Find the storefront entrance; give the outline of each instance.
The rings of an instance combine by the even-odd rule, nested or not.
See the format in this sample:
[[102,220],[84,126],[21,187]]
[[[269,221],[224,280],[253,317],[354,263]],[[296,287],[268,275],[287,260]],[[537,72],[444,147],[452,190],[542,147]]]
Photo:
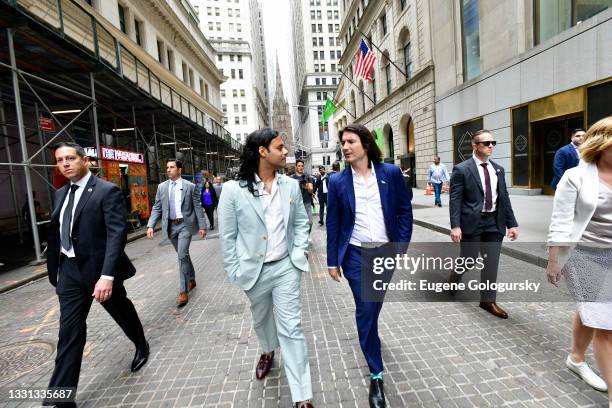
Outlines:
[[570,142],[571,132],[577,128],[584,128],[584,114],[581,112],[575,114],[549,119],[531,123],[531,131],[533,144],[532,167],[533,173],[532,186],[542,188],[542,193],[548,195],[554,195],[554,191],[550,186],[553,176],[553,170],[554,156],[557,150]]

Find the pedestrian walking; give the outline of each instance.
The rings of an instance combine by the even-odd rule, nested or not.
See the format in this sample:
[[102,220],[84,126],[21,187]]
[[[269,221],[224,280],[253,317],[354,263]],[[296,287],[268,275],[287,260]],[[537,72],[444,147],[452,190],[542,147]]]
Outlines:
[[551,188],[556,189],[559,182],[566,170],[575,167],[579,164],[579,152],[578,150],[583,140],[585,133],[583,129],[579,128],[572,131],[571,138],[571,142],[556,151],[554,156],[553,167],[553,179],[551,182]]
[[[492,133],[487,130],[480,130],[471,137],[473,156],[453,168],[450,184],[450,217],[451,231],[450,236],[453,242],[461,242],[461,256],[477,259],[479,252],[484,259],[484,267],[481,271],[481,283],[487,282],[487,288],[491,282],[497,282],[498,265],[502,242],[507,228],[510,240],[518,239],[518,226],[512,208],[505,182],[504,168],[490,160],[496,142]],[[506,319],[509,315],[496,304],[496,290],[481,290],[480,307],[497,317]],[[451,271],[450,280],[452,284],[461,281],[462,275]]]
[[445,165],[440,162],[440,156],[434,156],[433,161],[428,170],[427,179],[432,186],[434,190],[435,200],[434,205],[442,208],[441,194],[443,185],[449,181],[450,177],[447,169]]
[[218,200],[216,191],[210,181],[204,181],[202,186],[201,197],[201,203],[209,221],[210,230],[215,230],[214,217],[214,211],[217,206]]
[[343,272],[350,286],[356,306],[356,322],[360,345],[370,371],[370,380],[369,403],[371,407],[386,407],[386,400],[384,390],[381,344],[378,332],[378,318],[383,305],[382,301],[365,301],[362,289],[362,264],[367,245],[374,243],[402,243],[401,247],[405,248],[411,239],[413,218],[411,205],[401,171],[397,166],[382,163],[382,154],[368,129],[361,124],[349,124],[340,133],[340,142],[348,167],[330,179],[328,193],[327,240],[327,259],[328,271],[332,279],[340,281]]
[[316,179],[315,184],[315,192],[317,196],[319,204],[319,225],[322,226],[324,225],[325,215],[325,208],[327,203],[328,185],[328,176],[326,172],[325,166],[319,166],[319,175]]
[[[577,311],[574,316],[572,335],[572,349],[566,360],[567,367],[581,377],[587,384],[596,389],[608,393],[609,405],[612,408],[612,274],[610,267],[612,263],[612,115],[595,123],[586,133],[580,147],[581,162],[578,166],[566,171],[559,181],[554,200],[548,239],[549,254],[547,270],[548,280],[557,287],[563,274],[567,278],[570,291],[577,299]],[[585,360],[585,353],[592,340],[596,362],[606,382],[592,371]]]
[[277,172],[285,166],[288,151],[281,136],[274,129],[264,128],[248,135],[242,154],[238,181],[228,181],[224,186],[224,192],[219,204],[220,241],[224,260],[224,268],[230,281],[235,283],[244,291],[250,302],[255,331],[263,351],[256,368],[256,379],[263,380],[272,368],[275,350],[280,346],[283,355],[283,361],[293,402],[297,408],[312,408],[312,387],[307,345],[301,322],[301,273],[310,271],[307,256],[309,223],[298,182]]
[[292,177],[298,181],[302,195],[303,200],[306,210],[310,224],[312,225],[313,219],[312,212],[313,198],[314,184],[314,180],[311,176],[304,173],[304,162],[301,160],[296,160],[295,173]]
[[215,191],[217,198],[217,200],[219,200],[221,196],[222,189],[223,183],[222,178],[219,176],[218,176],[214,178],[213,187]]
[[207,228],[202,209],[195,185],[181,177],[183,165],[181,161],[176,159],[168,159],[167,164],[167,175],[169,179],[158,185],[155,201],[147,225],[147,239],[153,239],[155,226],[160,219],[162,223],[162,234],[169,239],[178,255],[179,267],[179,295],[177,301],[177,307],[183,307],[188,303],[189,297],[188,293],[196,287],[195,271],[190,257],[189,250],[192,236],[197,234],[203,239],[207,233]]
[[[49,389],[70,390],[74,391],[70,398],[57,400],[55,395],[42,403],[46,406],[76,407],[74,396],[78,384],[83,353],[86,342],[87,330],[86,320],[93,300],[99,302],[121,328],[129,339],[134,343],[136,350],[131,366],[131,371],[137,371],[148,361],[149,345],[145,338],[143,327],[133,304],[127,296],[123,281],[135,275],[135,269],[124,251],[127,237],[127,216],[120,189],[115,185],[92,175],[84,149],[76,143],[62,142],[55,147],[54,153],[58,170],[71,182],[56,192],[54,209],[49,227],[47,265],[49,281],[56,289],[60,306],[59,335],[54,369],[49,384]],[[97,327],[102,335],[106,327]]]

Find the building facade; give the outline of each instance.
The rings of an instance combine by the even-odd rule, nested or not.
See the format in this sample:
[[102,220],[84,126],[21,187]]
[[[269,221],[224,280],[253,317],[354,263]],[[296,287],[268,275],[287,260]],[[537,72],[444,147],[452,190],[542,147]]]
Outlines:
[[[368,127],[376,138],[387,162],[403,165],[410,170],[413,185],[423,187],[426,182],[426,171],[436,150],[434,106],[434,76],[430,24],[431,3],[427,1],[411,0],[341,0],[341,11],[342,21],[339,34],[342,45],[342,55],[340,62],[344,74],[337,89],[339,108],[333,117],[336,129],[341,129],[349,123],[358,122]],[[372,81],[352,77],[357,51],[363,39],[378,58],[371,73]]]
[[470,136],[474,131],[484,128],[492,130],[498,142],[493,158],[506,169],[507,184],[513,186],[514,193],[533,194],[551,194],[552,166],[555,151],[569,142],[572,128],[586,128],[599,119],[612,114],[612,53],[612,3],[608,0],[573,0],[564,2],[537,0],[500,0],[493,2],[481,0],[434,0],[431,7],[436,91],[435,107],[436,115],[437,151],[445,162],[455,164],[471,156]]
[[319,165],[330,166],[332,162],[336,160],[337,138],[337,131],[333,120],[321,126],[320,119],[323,107],[327,98],[334,100],[335,96],[335,90],[340,80],[339,65],[341,54],[340,38],[338,36],[341,21],[339,0],[301,0],[305,67],[305,77],[300,93],[299,109],[300,115],[301,138],[304,149],[308,154],[306,160],[311,170],[316,171]]
[[268,81],[262,19],[261,3],[256,0],[225,1],[211,0],[192,0],[198,8],[201,28],[217,53],[217,66],[227,79],[221,86],[221,106],[225,115],[224,120],[225,126],[237,141],[243,142],[250,133],[257,129],[269,126]]

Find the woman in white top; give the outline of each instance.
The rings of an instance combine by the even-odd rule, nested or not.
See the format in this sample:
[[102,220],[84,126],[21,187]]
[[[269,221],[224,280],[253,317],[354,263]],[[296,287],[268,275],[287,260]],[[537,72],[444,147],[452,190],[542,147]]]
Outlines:
[[[566,361],[567,366],[590,385],[602,391],[608,391],[609,403],[612,408],[612,270],[612,186],[612,117],[607,117],[594,124],[587,132],[580,148],[581,160],[580,165],[565,172],[556,190],[548,239],[549,253],[547,272],[549,281],[557,287],[562,274],[567,277],[569,290],[577,299],[577,312],[574,316],[572,350]],[[590,369],[583,359],[591,339],[597,364],[604,378],[605,383]]]

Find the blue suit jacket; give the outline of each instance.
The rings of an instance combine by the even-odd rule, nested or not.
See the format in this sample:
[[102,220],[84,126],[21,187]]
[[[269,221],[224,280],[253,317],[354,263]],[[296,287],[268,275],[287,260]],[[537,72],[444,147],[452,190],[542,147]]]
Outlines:
[[[328,186],[326,226],[327,224],[327,265],[340,267],[347,249],[353,230],[355,222],[355,193],[351,168],[349,167],[330,178]],[[396,242],[408,244],[411,238],[413,219],[409,194],[400,169],[394,165],[381,163],[374,165],[385,223],[388,236],[391,242]]]
[[555,173],[550,185],[555,190],[559,182],[565,171],[578,165],[579,161],[578,155],[576,153],[574,145],[570,143],[556,151],[554,158],[553,171]]

